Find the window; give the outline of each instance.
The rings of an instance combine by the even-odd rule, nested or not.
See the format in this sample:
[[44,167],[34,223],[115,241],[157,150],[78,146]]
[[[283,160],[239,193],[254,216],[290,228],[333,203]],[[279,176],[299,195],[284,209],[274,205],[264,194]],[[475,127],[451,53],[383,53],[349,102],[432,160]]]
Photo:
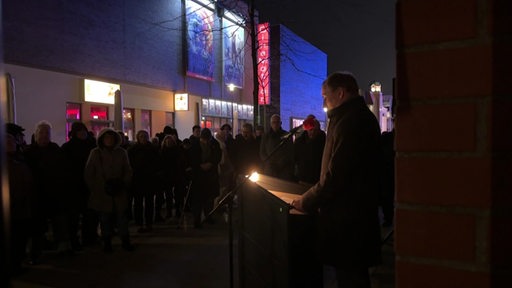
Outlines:
[[90,107],[91,130],[94,134],[96,137],[100,131],[105,128],[111,127],[111,123],[112,122],[108,121],[108,107],[106,106],[95,105]]
[[124,109],[123,110],[123,131],[130,141],[134,141],[134,131],[135,127],[134,122],[134,109],[126,108]]
[[77,103],[66,103],[66,139],[69,140],[69,135],[71,128],[72,123],[76,121],[81,121],[81,104]]
[[141,110],[141,128],[149,133],[150,137],[152,135],[151,132],[151,111],[149,110]]
[[108,107],[106,106],[91,106],[90,115],[91,120],[97,120],[104,121],[108,121]]
[[165,112],[165,121],[166,125],[168,125],[172,127],[174,127],[174,113],[172,112]]

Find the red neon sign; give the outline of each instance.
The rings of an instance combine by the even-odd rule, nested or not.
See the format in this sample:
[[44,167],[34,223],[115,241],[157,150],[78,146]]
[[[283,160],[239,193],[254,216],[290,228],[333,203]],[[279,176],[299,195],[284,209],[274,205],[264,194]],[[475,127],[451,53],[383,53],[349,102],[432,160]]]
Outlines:
[[258,94],[258,105],[266,105],[270,104],[270,65],[269,60],[270,56],[269,23],[266,23],[258,24],[258,32],[257,36],[258,44],[257,55],[258,81],[259,85]]

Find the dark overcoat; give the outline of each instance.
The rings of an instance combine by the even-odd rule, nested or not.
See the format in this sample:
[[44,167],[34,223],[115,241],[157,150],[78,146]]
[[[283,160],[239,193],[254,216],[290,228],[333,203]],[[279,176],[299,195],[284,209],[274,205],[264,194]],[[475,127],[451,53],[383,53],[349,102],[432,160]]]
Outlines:
[[318,182],[320,175],[322,158],[326,139],[325,131],[319,130],[314,138],[310,138],[305,130],[294,142],[294,158],[296,166],[296,177],[298,181],[312,184]]
[[[219,142],[212,137],[206,145],[208,146],[209,154],[202,150],[201,141],[193,142],[190,152],[190,164],[192,168],[192,195],[194,199],[200,198],[203,199],[213,199],[219,195],[220,188],[218,166],[222,157],[222,151]],[[199,166],[204,163],[212,163],[212,168],[207,171],[202,170]]]
[[[263,163],[263,172],[267,175],[287,180],[293,180],[293,169],[294,163],[293,146],[293,142],[291,138],[286,139],[287,131],[280,129],[277,132],[271,129],[270,131],[263,136],[260,145],[260,156]],[[284,143],[280,147],[282,140]]]
[[148,192],[154,193],[160,186],[158,174],[160,172],[162,164],[158,148],[149,142],[145,144],[136,143],[128,148],[127,151],[133,174],[132,175],[132,182],[131,182],[134,193],[141,195]]
[[304,209],[312,213],[318,212],[318,247],[321,260],[326,264],[339,267],[349,265],[373,266],[380,263],[380,228],[378,219],[379,167],[379,146],[380,130],[377,120],[367,107],[362,97],[355,97],[328,112],[329,121],[326,143],[322,159],[322,168],[319,182],[308,190],[302,197],[302,204]]

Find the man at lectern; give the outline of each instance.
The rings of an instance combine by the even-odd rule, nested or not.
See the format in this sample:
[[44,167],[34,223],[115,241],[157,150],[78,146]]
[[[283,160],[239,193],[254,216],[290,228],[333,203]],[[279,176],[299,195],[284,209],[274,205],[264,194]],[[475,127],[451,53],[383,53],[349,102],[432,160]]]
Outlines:
[[380,250],[380,229],[378,217],[378,200],[379,184],[378,169],[380,128],[376,118],[367,107],[363,97],[359,97],[357,81],[352,74],[345,72],[334,72],[322,83],[322,96],[328,110],[329,124],[326,142],[322,160],[320,180],[292,204],[296,209],[312,213],[318,213],[318,254],[323,264],[335,268],[338,287],[350,287],[367,288],[371,287],[368,268],[379,264],[381,259]]

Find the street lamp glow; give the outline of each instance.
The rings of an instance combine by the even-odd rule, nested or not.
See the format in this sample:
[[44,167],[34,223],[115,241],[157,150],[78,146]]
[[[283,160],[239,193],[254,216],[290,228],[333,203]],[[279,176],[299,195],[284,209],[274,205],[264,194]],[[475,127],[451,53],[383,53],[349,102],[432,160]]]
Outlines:
[[381,92],[381,84],[378,82],[374,82],[376,83],[372,83],[371,86],[371,92]]
[[232,83],[228,84],[227,86],[229,90],[229,91],[233,92],[235,89],[235,85]]

